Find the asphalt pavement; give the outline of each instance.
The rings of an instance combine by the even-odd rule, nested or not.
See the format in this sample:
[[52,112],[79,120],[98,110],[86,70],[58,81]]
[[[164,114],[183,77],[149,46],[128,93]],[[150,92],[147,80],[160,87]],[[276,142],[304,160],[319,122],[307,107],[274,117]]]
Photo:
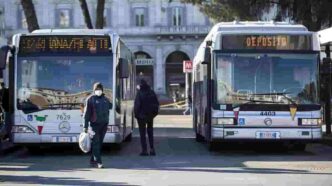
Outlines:
[[89,168],[89,156],[80,152],[77,147],[68,148],[50,148],[33,155],[23,148],[0,157],[0,185],[7,185],[134,185],[145,185],[158,186],[169,185],[190,186],[195,185],[199,186],[208,185],[214,186],[225,185],[266,185],[270,186],[295,185],[306,185],[325,186],[332,185],[332,147],[321,144],[309,144],[305,152],[286,151],[274,145],[266,146],[247,144],[227,145],[217,151],[210,152],[205,144],[196,142],[192,131],[190,116],[159,116],[155,122],[155,143],[157,156],[142,157],[138,155],[140,151],[140,145],[137,130],[132,141],[124,143],[121,149],[106,148],[103,153],[104,169]]

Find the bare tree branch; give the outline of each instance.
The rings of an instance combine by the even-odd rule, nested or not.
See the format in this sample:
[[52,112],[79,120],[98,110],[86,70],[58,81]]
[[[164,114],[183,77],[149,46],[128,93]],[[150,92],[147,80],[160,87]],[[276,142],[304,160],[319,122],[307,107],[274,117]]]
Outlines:
[[97,9],[96,24],[96,28],[98,29],[102,29],[104,26],[104,21],[105,23],[104,16],[105,0],[98,0]]
[[21,0],[21,4],[26,18],[28,27],[28,31],[31,32],[35,30],[40,29],[37,18],[33,2],[31,1],[33,0]]
[[[87,0],[79,0],[82,12],[84,17],[85,23],[88,29],[93,29],[93,27],[89,11],[86,1]],[[21,0],[23,1],[25,0]]]

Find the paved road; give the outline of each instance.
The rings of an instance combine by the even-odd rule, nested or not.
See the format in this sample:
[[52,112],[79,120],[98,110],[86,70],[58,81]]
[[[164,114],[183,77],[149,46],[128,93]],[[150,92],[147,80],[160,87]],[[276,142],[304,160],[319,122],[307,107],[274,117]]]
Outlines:
[[209,152],[204,144],[195,142],[191,129],[190,119],[182,116],[171,117],[163,116],[157,119],[155,128],[157,152],[157,157],[142,157],[138,156],[140,148],[136,132],[132,142],[124,144],[121,150],[108,150],[104,152],[103,158],[106,169],[96,169],[88,167],[88,156],[83,154],[76,150],[66,150],[57,148],[48,150],[48,152],[34,155],[28,153],[24,148],[0,158],[0,184],[9,185],[21,185],[25,184],[38,185],[141,185],[161,186],[165,185],[196,186],[207,185],[267,185],[272,186],[293,185],[308,185],[325,186],[332,185],[332,147],[316,144],[309,145],[306,152],[283,152],[271,150],[256,151],[260,146],[250,146],[246,144],[236,148],[231,147],[215,152]]

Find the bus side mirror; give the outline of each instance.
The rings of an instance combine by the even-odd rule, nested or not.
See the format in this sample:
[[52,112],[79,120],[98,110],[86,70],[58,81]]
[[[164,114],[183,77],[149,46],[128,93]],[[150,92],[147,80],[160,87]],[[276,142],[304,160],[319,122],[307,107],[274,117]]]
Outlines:
[[204,61],[202,61],[202,64],[210,64],[211,60],[211,48],[210,47],[206,47],[204,53]]
[[119,73],[120,78],[128,78],[129,76],[129,65],[128,60],[123,58],[119,58],[119,71],[120,75]]
[[4,70],[6,68],[8,53],[10,51],[10,47],[7,45],[3,46],[2,46],[0,50],[0,70]]

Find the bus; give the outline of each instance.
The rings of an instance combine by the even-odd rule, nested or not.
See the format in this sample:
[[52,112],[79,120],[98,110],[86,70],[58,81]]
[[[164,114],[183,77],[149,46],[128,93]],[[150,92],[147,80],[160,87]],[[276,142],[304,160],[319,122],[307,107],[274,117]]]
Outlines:
[[328,28],[317,32],[319,37],[321,48],[321,69],[320,73],[321,75],[320,79],[321,87],[321,98],[324,103],[325,103],[324,116],[324,120],[323,133],[325,130],[326,134],[331,134],[331,101],[332,103],[331,94],[332,93],[331,82],[332,62],[331,58],[332,32],[332,28]]
[[304,150],[307,143],[321,139],[322,110],[319,98],[319,69],[320,61],[319,54],[320,48],[317,34],[309,31],[303,25],[295,25],[283,22],[241,22],[236,21],[218,23],[211,30],[199,48],[193,60],[193,87],[192,91],[193,99],[193,127],[197,141],[206,141],[212,151],[223,142],[237,141],[246,142],[252,141],[259,142],[277,142],[298,150]]
[[45,145],[60,144],[73,144],[78,142],[78,136],[83,130],[83,113],[85,100],[92,92],[92,87],[95,82],[101,82],[104,86],[104,94],[111,101],[109,123],[104,142],[108,144],[112,143],[119,144],[126,140],[130,141],[134,126],[133,110],[135,91],[135,76],[136,68],[134,62],[134,56],[117,34],[109,30],[71,29],[41,29],[28,34],[17,34],[13,36],[12,45],[2,47],[0,63],[0,68],[6,71],[4,79],[9,88],[10,94],[10,114],[11,138],[13,143],[33,148]]

